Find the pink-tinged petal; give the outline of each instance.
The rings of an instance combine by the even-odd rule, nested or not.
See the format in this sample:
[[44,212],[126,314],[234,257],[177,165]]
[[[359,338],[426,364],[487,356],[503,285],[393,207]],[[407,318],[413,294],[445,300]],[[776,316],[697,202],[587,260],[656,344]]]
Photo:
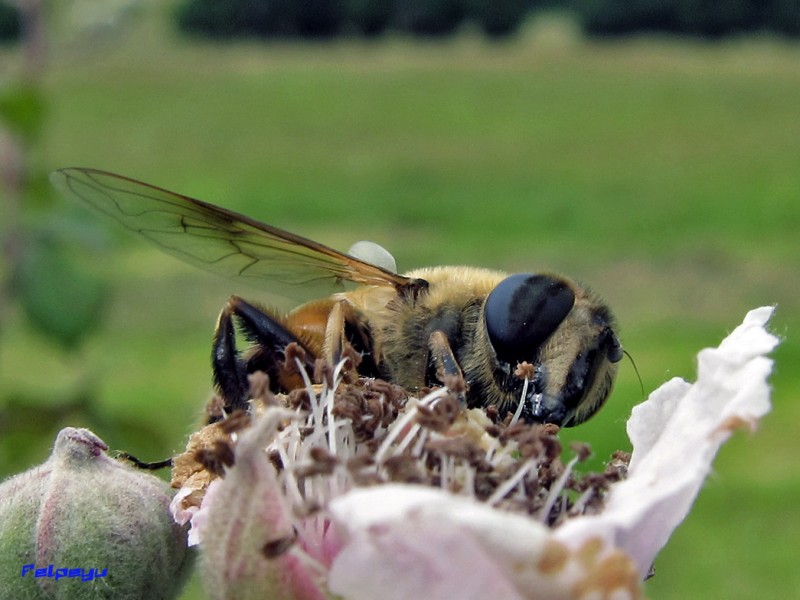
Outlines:
[[594,597],[603,598],[639,598],[642,589],[632,561],[620,552],[606,551],[598,540],[590,540],[574,551],[553,540],[550,530],[532,518],[498,510],[481,503],[440,490],[410,485],[394,484],[352,491],[333,501],[329,507],[334,520],[341,530],[344,547],[332,566],[329,576],[329,590],[348,600],[392,600],[474,598],[565,600]]
[[327,570],[340,551],[342,546],[336,531],[328,519],[320,516],[316,518],[307,518],[300,521],[296,524],[299,545],[306,554]]
[[190,529],[188,535],[188,542],[191,547],[202,543],[204,534],[204,530],[208,521],[208,516],[210,511],[210,507],[214,504],[214,497],[218,488],[222,480],[214,480],[209,485],[205,493],[202,504],[199,508],[192,507],[186,511],[190,514]]
[[186,487],[180,489],[175,495],[170,503],[170,511],[176,523],[183,525],[191,521],[198,508],[193,506],[188,508],[184,508],[182,502],[192,491],[191,489]]
[[242,435],[237,448],[235,465],[228,470],[225,476],[204,499],[203,509],[208,511],[202,527],[202,572],[210,597],[228,600],[255,598],[321,600],[326,598],[319,585],[317,571],[295,548],[296,536],[291,508],[277,480],[275,470],[263,449],[288,413],[277,409],[264,414],[254,426]]
[[698,380],[692,385],[678,379],[668,382],[652,394],[647,401],[635,408],[628,424],[628,432],[634,447],[627,480],[612,486],[604,511],[598,515],[572,519],[555,531],[555,538],[573,547],[590,538],[599,538],[635,557],[640,575],[644,576],[673,531],[686,516],[710,470],[713,459],[720,446],[735,429],[745,426],[753,428],[770,407],[768,378],[773,362],[764,356],[776,347],[780,341],[764,329],[774,309],[765,307],[748,312],[743,323],[716,348],[701,351],[698,358]]
[[[396,484],[351,491],[331,503],[330,511],[343,532],[345,546],[332,565],[329,577],[330,590],[349,600],[393,600],[424,598],[431,600],[472,597],[494,598],[511,600],[521,598],[505,573],[508,565],[498,564],[511,552],[539,554],[538,546],[547,534],[546,528],[531,520],[501,513],[484,505],[436,489]],[[516,522],[528,535],[513,536],[523,547],[513,548],[499,527],[508,525],[506,518]],[[492,547],[499,549],[500,555],[491,556]],[[478,541],[478,532],[486,539]]]
[[382,526],[360,533],[341,553],[331,574],[330,584],[331,590],[350,600],[399,600],[424,597],[429,600],[447,600],[455,598],[491,598],[501,600],[522,600],[504,572],[488,557],[485,549],[468,533],[447,522],[441,523],[436,527],[424,520],[411,519],[408,523]]

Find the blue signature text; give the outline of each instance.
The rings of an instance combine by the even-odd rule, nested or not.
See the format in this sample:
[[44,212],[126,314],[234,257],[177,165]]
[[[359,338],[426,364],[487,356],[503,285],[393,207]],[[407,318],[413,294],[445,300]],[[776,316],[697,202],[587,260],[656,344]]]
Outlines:
[[51,564],[46,567],[37,568],[34,564],[22,565],[21,576],[31,575],[35,578],[50,578],[57,580],[67,578],[79,578],[84,581],[91,581],[98,578],[107,576],[107,568],[102,569],[89,568],[91,569],[77,568],[56,568]]

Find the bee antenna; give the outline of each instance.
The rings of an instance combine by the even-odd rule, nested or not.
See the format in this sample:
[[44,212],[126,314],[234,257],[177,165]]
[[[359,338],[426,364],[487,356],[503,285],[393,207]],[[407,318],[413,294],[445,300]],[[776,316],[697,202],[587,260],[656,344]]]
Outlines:
[[643,384],[642,379],[639,372],[634,360],[631,354],[627,350],[623,349],[624,354],[630,361],[633,367],[639,381],[642,397],[644,397],[645,393]]
[[119,451],[115,453],[115,458],[128,461],[138,468],[145,470],[158,470],[164,468],[173,466],[173,459],[169,458],[161,461],[153,462],[145,462],[126,452]]

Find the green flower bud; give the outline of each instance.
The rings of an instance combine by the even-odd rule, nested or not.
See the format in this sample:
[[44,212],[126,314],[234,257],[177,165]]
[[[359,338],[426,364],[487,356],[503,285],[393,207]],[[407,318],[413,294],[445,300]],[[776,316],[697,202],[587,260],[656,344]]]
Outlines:
[[191,557],[187,547],[185,529],[174,523],[169,512],[170,499],[167,484],[153,476],[134,469],[107,456],[105,443],[88,429],[65,428],[58,434],[51,457],[40,466],[13,477],[0,485],[0,587],[4,597],[24,599],[169,599],[177,596],[188,572]]

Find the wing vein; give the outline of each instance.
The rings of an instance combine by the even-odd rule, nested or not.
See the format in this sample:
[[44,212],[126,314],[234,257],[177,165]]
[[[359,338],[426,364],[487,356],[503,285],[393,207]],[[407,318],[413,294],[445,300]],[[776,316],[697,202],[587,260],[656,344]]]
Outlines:
[[402,287],[410,284],[412,280],[347,255],[313,241],[217,206],[119,175],[94,169],[70,168],[54,172],[50,177],[57,188],[144,238],[165,252],[213,273],[260,282],[272,296],[299,300],[328,294],[346,281],[362,284]]

